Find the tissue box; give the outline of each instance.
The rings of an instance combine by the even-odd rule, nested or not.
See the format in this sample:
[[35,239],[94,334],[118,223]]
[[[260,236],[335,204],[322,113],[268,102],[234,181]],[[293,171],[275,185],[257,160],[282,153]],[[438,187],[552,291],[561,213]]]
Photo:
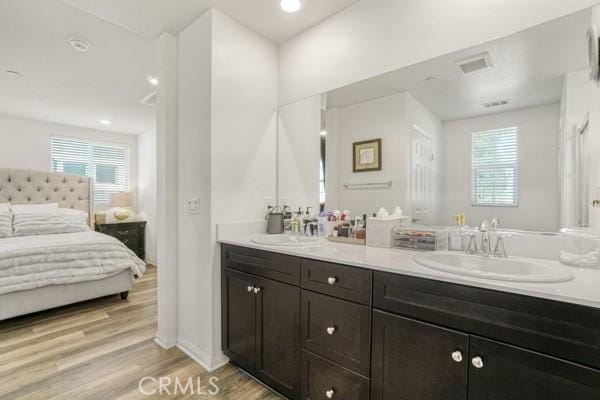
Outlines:
[[366,240],[366,245],[370,247],[379,247],[390,248],[393,246],[392,235],[392,229],[401,225],[412,223],[412,218],[409,216],[403,216],[399,217],[380,218],[372,217],[367,219]]

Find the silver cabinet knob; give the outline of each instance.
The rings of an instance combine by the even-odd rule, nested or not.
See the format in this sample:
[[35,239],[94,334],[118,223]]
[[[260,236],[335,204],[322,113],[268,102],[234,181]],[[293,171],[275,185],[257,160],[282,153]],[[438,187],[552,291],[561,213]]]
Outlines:
[[333,398],[335,393],[333,388],[326,390],[325,394],[328,399],[332,399]]
[[453,361],[454,361],[458,363],[462,362],[463,358],[462,352],[460,351],[454,351],[451,355]]
[[247,290],[249,293],[253,292],[254,288],[255,290],[254,286],[249,286],[248,285]]
[[253,290],[254,294],[258,294],[261,290],[261,288],[260,287],[257,287],[253,288]]
[[484,365],[483,361],[481,357],[477,356],[472,359],[472,364],[475,368],[480,369],[484,367]]
[[335,333],[336,329],[334,326],[331,326],[326,329],[327,334],[329,335],[333,335]]
[[335,277],[328,277],[328,283],[329,285],[333,285],[337,282],[337,278]]

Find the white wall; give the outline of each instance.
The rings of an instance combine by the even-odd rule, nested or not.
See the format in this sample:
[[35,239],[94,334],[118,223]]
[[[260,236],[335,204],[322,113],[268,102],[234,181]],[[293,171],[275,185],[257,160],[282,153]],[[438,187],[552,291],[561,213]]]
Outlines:
[[[212,28],[214,14],[210,11],[204,14],[179,35],[179,47],[178,134],[178,237],[177,246],[178,284],[174,292],[178,299],[178,344],[188,352],[207,362],[212,359],[212,322],[214,310],[212,258],[213,258],[213,238],[211,227],[211,110]],[[200,212],[196,214],[186,213],[186,200],[200,198]]]
[[[337,152],[337,162],[339,170],[338,187],[338,205],[326,201],[326,209],[347,209],[354,215],[371,214],[381,207],[386,207],[389,211],[396,206],[405,207],[407,199],[409,183],[408,178],[409,162],[407,148],[409,138],[406,120],[406,111],[407,97],[405,93],[337,109],[337,131],[328,128],[328,136],[337,136],[338,147]],[[352,170],[353,156],[353,142],[382,138],[382,170],[356,173]],[[347,190],[342,186],[346,183],[382,182],[393,181],[392,189],[360,190]],[[336,165],[335,155],[326,161],[328,165]]]
[[157,190],[157,262],[159,267],[157,271],[157,315],[158,327],[155,341],[164,347],[172,347],[177,343],[178,321],[178,268],[177,264],[178,250],[178,210],[179,206],[178,197],[178,110],[177,106],[178,100],[178,47],[177,38],[165,32],[156,40],[157,58],[157,76],[160,83],[157,90],[156,134]]
[[[591,198],[589,200],[589,217],[590,227],[596,231],[600,231],[600,208],[595,208],[591,206],[592,200],[600,200],[600,109],[600,87],[593,86],[589,133],[590,133],[589,149],[590,159],[590,178],[589,193]],[[600,5],[593,8],[592,16],[592,22],[596,27],[600,27]]]
[[49,171],[51,163],[50,142],[50,136],[53,135],[90,140],[100,142],[123,144],[129,146],[130,190],[135,193],[137,189],[137,135],[122,134],[40,121],[35,120],[23,119],[0,115],[0,136],[3,143],[0,147],[0,167],[27,169],[43,171]]
[[[264,197],[275,198],[276,182],[276,126],[275,115],[277,103],[277,47],[218,11],[209,10],[179,35],[179,42],[178,195],[179,199],[178,248],[178,346],[210,370],[217,367],[225,361],[221,351],[220,318],[220,254],[216,239],[216,225],[220,223],[264,218]],[[196,197],[200,199],[200,214],[186,213],[185,201]]]
[[279,61],[280,72],[279,87],[279,104],[285,104],[358,81],[514,33],[527,28],[594,5],[597,0],[486,0],[441,1],[437,0],[361,0],[361,1],[297,36],[280,46]]
[[279,167],[279,199],[286,198],[294,211],[299,207],[303,208],[310,206],[315,214],[319,212],[320,151],[321,105],[321,96],[314,96],[280,108],[279,113],[278,153]]
[[[560,212],[558,178],[558,137],[560,110],[559,104],[554,104],[486,116],[448,122],[444,123],[443,169],[444,195],[444,214],[450,221],[450,215],[466,212],[468,225],[477,226],[483,219],[499,216],[501,227],[528,230],[553,232],[558,230]],[[516,125],[519,129],[519,207],[471,207],[471,132],[489,129],[502,128]]]
[[[431,135],[437,148],[441,147],[442,125],[439,119],[409,93],[402,93],[342,108],[327,110],[327,168],[332,170],[327,172],[326,205],[327,209],[349,209],[353,215],[372,214],[383,206],[389,211],[400,205],[408,216],[412,211],[410,188],[411,148],[411,129],[414,124]],[[354,142],[382,138],[382,170],[357,173],[352,172],[352,154]],[[359,190],[349,190],[344,188],[344,183],[385,182],[392,181],[394,185],[389,189]],[[437,188],[441,185],[439,168],[437,168]]]
[[[576,148],[579,140],[579,136],[576,127],[583,122],[592,105],[593,86],[589,80],[587,71],[578,71],[566,75],[563,84],[563,91],[561,101],[561,111],[560,160],[560,172],[561,180],[560,184],[561,196],[561,227],[569,227],[578,226],[580,218],[579,214],[580,202],[577,191],[577,169]],[[591,133],[588,129],[587,134]]]
[[157,207],[157,192],[156,143],[156,134],[155,129],[152,129],[137,136],[138,144],[138,168],[137,191],[137,212],[145,216],[147,222],[146,227],[146,241],[145,245],[146,253],[146,261],[156,265],[157,261],[156,252],[156,229]]

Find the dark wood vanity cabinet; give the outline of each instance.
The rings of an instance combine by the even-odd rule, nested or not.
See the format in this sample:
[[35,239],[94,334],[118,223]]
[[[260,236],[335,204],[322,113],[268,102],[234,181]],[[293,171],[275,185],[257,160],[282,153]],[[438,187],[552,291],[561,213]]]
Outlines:
[[235,363],[262,381],[290,399],[298,399],[300,392],[300,288],[284,283],[254,275],[244,273],[225,267],[222,274],[222,342],[224,353]]
[[222,251],[222,295],[223,349],[233,362],[289,399],[401,400],[600,400],[600,310],[593,308],[509,293],[305,259],[224,244]]
[[476,366],[471,362],[469,366],[469,392],[468,399],[479,400],[591,400],[600,399],[600,371],[542,354],[513,346],[482,338],[471,336],[470,341],[470,352],[471,358],[479,357],[482,362]]
[[371,400],[410,400],[417,399],[440,400],[466,400],[469,353],[469,335],[376,310],[373,314],[373,355]]

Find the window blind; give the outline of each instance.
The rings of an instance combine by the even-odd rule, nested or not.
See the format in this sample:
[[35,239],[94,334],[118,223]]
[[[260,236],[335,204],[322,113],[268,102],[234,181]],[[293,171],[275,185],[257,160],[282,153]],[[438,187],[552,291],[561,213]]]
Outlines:
[[518,127],[510,127],[500,129],[472,132],[472,206],[499,206],[514,207],[518,206]]
[[108,205],[110,194],[129,190],[129,151],[128,146],[96,143],[83,140],[58,137],[51,137],[51,169],[55,172],[61,172],[91,177],[94,185],[94,203],[98,205]]

